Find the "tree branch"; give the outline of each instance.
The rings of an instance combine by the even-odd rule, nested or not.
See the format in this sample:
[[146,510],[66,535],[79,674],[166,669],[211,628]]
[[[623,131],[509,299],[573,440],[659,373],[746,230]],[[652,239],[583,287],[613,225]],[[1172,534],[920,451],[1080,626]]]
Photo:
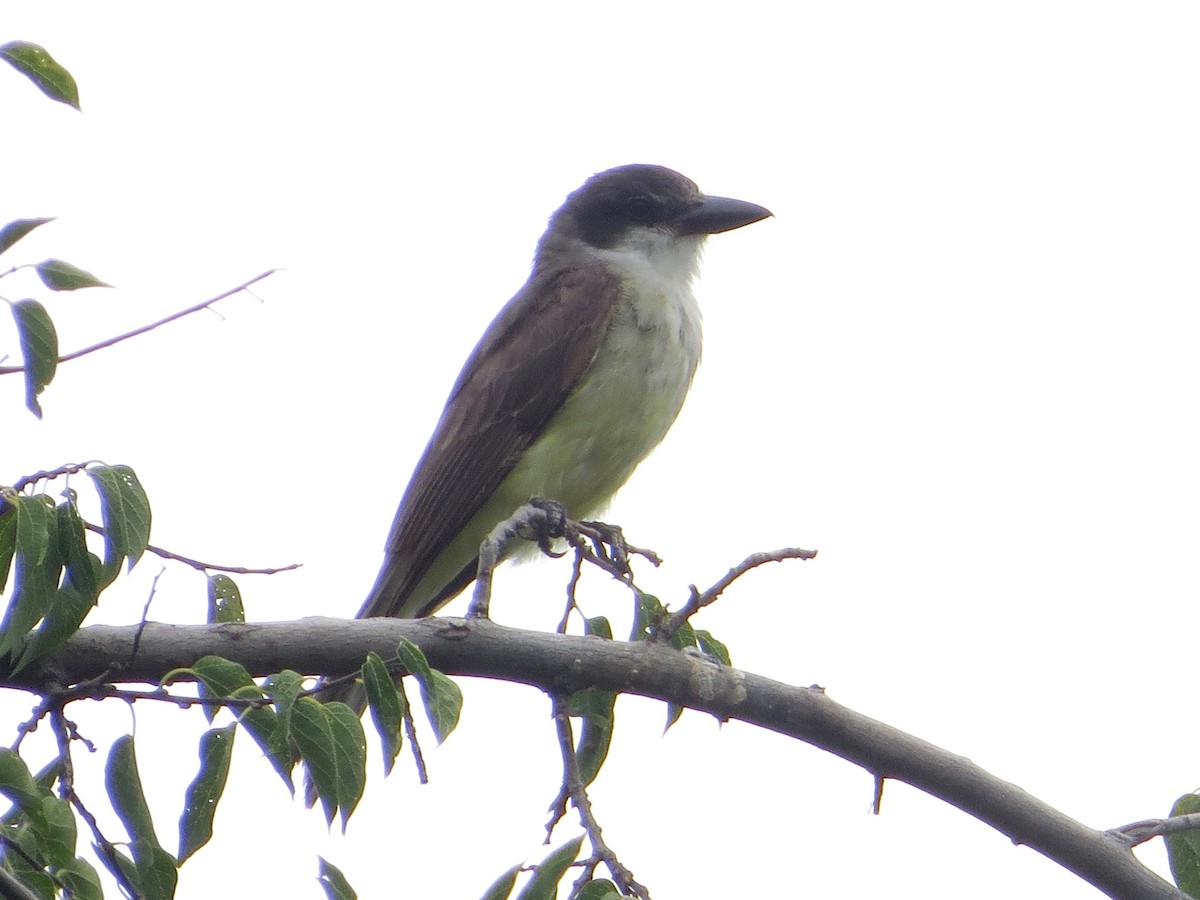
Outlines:
[[[835,703],[821,689],[791,686],[649,642],[630,643],[511,629],[489,621],[446,618],[344,620],[308,618],[289,622],[204,626],[149,623],[142,633],[137,658],[112,678],[122,681],[155,682],[171,669],[187,666],[203,655],[216,654],[240,663],[258,677],[288,668],[308,674],[340,675],[358,668],[369,649],[390,657],[401,636],[418,644],[433,666],[449,674],[503,679],[534,686],[553,695],[591,687],[641,695],[704,711],[722,719],[736,719],[802,740],[856,764],[878,777],[899,780],[950,803],[995,828],[1016,843],[1028,845],[1118,900],[1186,900],[1185,896],[1141,864],[1130,851],[1126,839],[1089,828],[963,758]],[[85,680],[130,657],[137,626],[93,626],[81,630],[39,665],[4,684],[36,690],[43,684],[69,684]]]
[[[217,302],[228,297],[246,290],[251,286],[275,273],[278,269],[270,269],[218,295],[123,334],[112,337],[98,343],[72,352],[59,357],[58,362],[61,363],[73,360],[148,332],[168,323],[210,307]],[[0,366],[0,376],[24,371],[24,366]]]
[[732,568],[714,585],[702,593],[693,584],[690,588],[690,597],[683,607],[672,615],[663,625],[654,631],[654,636],[659,640],[668,641],[688,619],[702,608],[713,603],[739,578],[751,570],[769,562],[779,562],[790,559],[810,560],[816,558],[818,552],[796,548],[784,548],[776,551],[766,551],[753,553],[736,566]]
[[[161,558],[179,562],[203,573],[214,572],[247,575],[272,575],[301,568],[303,564],[293,563],[282,566],[257,568],[206,563],[148,543],[145,548],[146,551]],[[93,533],[107,535],[104,527],[84,521],[84,528]]]

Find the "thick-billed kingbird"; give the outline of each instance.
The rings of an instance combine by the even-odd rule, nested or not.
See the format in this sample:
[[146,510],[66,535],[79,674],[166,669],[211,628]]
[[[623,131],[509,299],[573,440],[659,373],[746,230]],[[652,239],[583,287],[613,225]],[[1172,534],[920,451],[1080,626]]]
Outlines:
[[596,174],[564,201],[538,244],[529,280],[495,317],[463,367],[439,421],[399,505],[379,575],[358,617],[419,617],[433,614],[475,578],[479,546],[492,528],[533,497],[557,500],[578,520],[598,513],[664,436],[681,409],[701,356],[701,315],[690,288],[706,236],[742,227],[772,215],[766,208],[747,202],[702,194],[690,179],[659,165],[629,165]]

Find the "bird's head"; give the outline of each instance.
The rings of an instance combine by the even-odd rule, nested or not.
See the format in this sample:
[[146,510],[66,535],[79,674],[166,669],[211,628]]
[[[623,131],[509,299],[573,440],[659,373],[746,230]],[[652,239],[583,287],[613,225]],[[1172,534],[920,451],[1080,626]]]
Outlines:
[[740,200],[702,194],[694,182],[677,172],[662,166],[635,164],[611,169],[594,176],[569,196],[550,222],[551,231],[578,239],[597,249],[613,249],[628,242],[638,233],[651,232],[675,238],[696,236],[701,237],[738,228],[761,220],[771,215],[770,211],[759,205]]

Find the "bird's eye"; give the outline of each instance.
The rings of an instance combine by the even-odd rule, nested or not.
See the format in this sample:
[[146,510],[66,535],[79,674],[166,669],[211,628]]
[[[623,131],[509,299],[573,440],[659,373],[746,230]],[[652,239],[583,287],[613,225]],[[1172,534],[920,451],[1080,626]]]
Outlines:
[[651,196],[644,194],[637,194],[630,197],[627,202],[627,210],[630,216],[636,221],[647,222],[653,219],[657,211],[657,204]]

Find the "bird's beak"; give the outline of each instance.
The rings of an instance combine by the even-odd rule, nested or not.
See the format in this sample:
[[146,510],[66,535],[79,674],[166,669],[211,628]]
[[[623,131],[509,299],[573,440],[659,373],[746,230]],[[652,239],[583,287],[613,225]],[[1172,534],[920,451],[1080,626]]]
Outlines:
[[748,202],[730,198],[702,195],[696,203],[675,219],[672,224],[679,235],[715,234],[743,227],[771,216],[772,212],[761,206]]

